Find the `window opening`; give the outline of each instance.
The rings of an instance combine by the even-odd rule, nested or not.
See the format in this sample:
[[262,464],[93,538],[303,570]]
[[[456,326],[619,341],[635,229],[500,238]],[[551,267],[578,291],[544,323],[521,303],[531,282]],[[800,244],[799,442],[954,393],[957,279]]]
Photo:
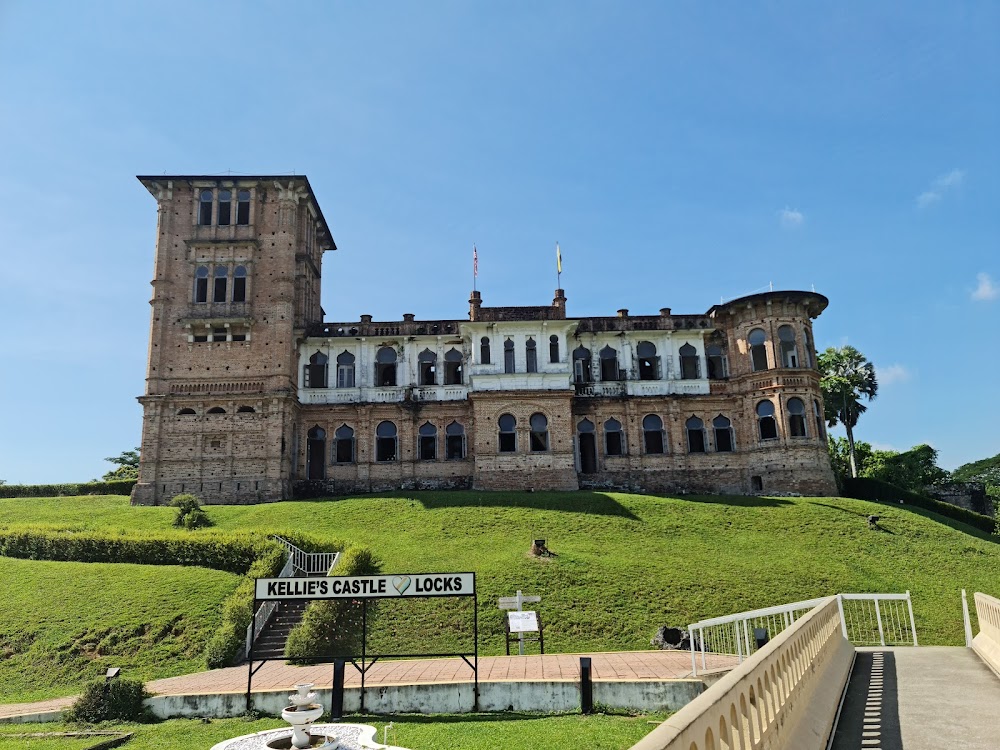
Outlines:
[[499,432],[499,452],[516,452],[516,434],[515,430],[516,424],[516,420],[511,414],[505,414],[500,416],[498,420]]
[[730,452],[734,451],[734,441],[731,420],[724,416],[720,415],[713,419],[713,425],[715,436],[716,451],[721,452]]
[[824,418],[823,411],[818,400],[814,399],[814,413],[816,424],[817,436],[823,437],[825,433],[824,426]]
[[212,221],[212,211],[213,195],[211,190],[204,190],[200,193],[199,210],[199,224],[204,226],[211,225]]
[[728,377],[728,363],[725,351],[721,345],[713,343],[706,348],[706,355],[708,375],[709,379],[724,379]]
[[756,411],[758,418],[760,440],[776,439],[778,437],[776,420],[774,419],[775,409],[773,402],[767,400],[757,403]]
[[436,460],[437,434],[437,429],[435,425],[428,423],[421,425],[418,431],[419,437],[419,456],[420,460]]
[[446,426],[446,458],[450,460],[460,460],[465,458],[465,454],[466,448],[464,427],[455,421]]
[[326,451],[325,430],[318,426],[314,426],[307,432],[307,453],[306,457],[307,469],[307,476],[309,480],[320,480],[325,479],[325,461]]
[[482,337],[480,344],[480,364],[491,364],[490,349],[490,341],[488,337]]
[[218,303],[223,303],[227,301],[227,292],[228,268],[224,266],[217,266],[214,271],[213,302]]
[[765,344],[766,340],[766,335],[763,329],[758,328],[751,330],[748,336],[753,371],[768,370],[767,354]]
[[304,387],[309,388],[327,388],[328,356],[318,351],[310,357],[309,362],[304,369]]
[[805,351],[806,367],[810,368],[814,368],[814,346],[811,334],[808,328],[804,328]]
[[752,491],[757,492],[763,491],[763,484],[762,477],[755,475],[751,477],[751,483]]
[[203,303],[207,302],[208,296],[208,284],[209,272],[208,268],[204,266],[199,266],[196,271],[195,282],[195,303]]
[[601,381],[619,381],[618,355],[617,351],[610,346],[606,346],[600,350],[599,355],[601,371]]
[[574,379],[576,383],[587,383],[592,382],[591,354],[590,350],[580,345],[573,353]]
[[643,429],[644,449],[646,454],[660,454],[664,453],[664,440],[662,419],[656,415],[647,415],[643,420],[642,425]]
[[345,464],[355,463],[355,442],[354,429],[344,424],[335,431],[335,446],[334,455],[336,463]]
[[457,350],[453,348],[444,354],[444,379],[445,385],[461,385],[463,381],[463,355]]
[[787,406],[789,425],[789,435],[792,437],[807,437],[806,429],[805,410],[804,402],[798,398],[790,398],[787,402]]
[[244,333],[232,333],[232,342],[243,342],[247,340],[247,335]]
[[688,342],[679,348],[681,376],[682,379],[696,379],[701,378],[699,358],[696,348]]
[[595,425],[588,419],[583,419],[577,424],[579,451],[580,453],[580,469],[582,474],[593,474],[597,472],[597,459]]
[[397,429],[395,424],[390,421],[383,421],[376,427],[376,461],[385,462],[393,461],[397,460]]
[[778,328],[778,333],[780,353],[783,367],[790,368],[795,368],[799,367],[798,355],[796,346],[794,329],[788,325],[783,325]]
[[384,387],[397,385],[397,355],[395,351],[392,347],[382,347],[376,352],[375,365],[376,386]]
[[549,341],[549,351],[550,363],[559,363],[559,337],[556,335],[551,335]]
[[533,452],[543,452],[548,450],[549,446],[547,418],[542,413],[536,413],[531,416],[529,421],[530,427],[530,450]]
[[345,351],[337,356],[337,388],[351,388],[355,387],[355,356],[349,352]]
[[237,408],[237,413],[255,413],[255,409],[252,406],[244,405]]
[[624,445],[621,422],[613,418],[608,420],[604,423],[605,445],[605,451],[607,456],[619,456],[624,455]]
[[203,343],[208,341],[208,334],[193,334],[193,341],[196,343]]
[[640,341],[637,347],[637,355],[639,359],[639,376],[640,380],[655,380],[660,379],[660,359],[657,355],[657,350],[653,343],[646,341]]
[[703,420],[692,415],[685,423],[685,428],[687,433],[688,449],[690,453],[702,453],[706,452],[704,425]]
[[212,329],[212,340],[215,342],[223,342],[227,340],[227,329],[223,327],[217,327]]
[[240,303],[247,301],[246,300],[247,268],[241,265],[235,268],[234,272],[232,301]]
[[246,190],[240,190],[237,194],[237,225],[249,225],[250,207],[250,191]]
[[221,226],[228,226],[231,222],[232,198],[232,192],[229,190],[221,190],[219,193],[219,203],[218,224]]
[[515,372],[515,361],[514,342],[509,337],[504,342],[504,372],[508,374]]
[[178,411],[178,415],[195,415],[196,412],[190,408],[183,408]]
[[418,384],[424,386],[431,386],[436,384],[436,354],[427,348],[418,355]]
[[537,358],[537,351],[535,339],[529,337],[526,342],[525,346],[526,360],[526,372],[531,373],[535,373],[538,371]]
[[213,407],[207,410],[207,414],[226,414],[226,410],[221,407]]

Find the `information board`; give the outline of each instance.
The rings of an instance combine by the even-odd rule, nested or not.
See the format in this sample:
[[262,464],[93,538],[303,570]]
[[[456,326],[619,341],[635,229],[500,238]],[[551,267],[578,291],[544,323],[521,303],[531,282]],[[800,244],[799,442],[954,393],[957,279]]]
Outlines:
[[539,632],[539,629],[537,616],[535,611],[514,611],[508,613],[508,617],[509,629],[511,633]]

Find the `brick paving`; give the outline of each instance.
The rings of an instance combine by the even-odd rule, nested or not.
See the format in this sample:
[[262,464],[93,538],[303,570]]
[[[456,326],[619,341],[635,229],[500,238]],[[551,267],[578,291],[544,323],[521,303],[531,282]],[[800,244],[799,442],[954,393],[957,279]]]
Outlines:
[[[641,651],[630,652],[481,657],[479,661],[479,682],[560,680],[573,681],[579,680],[579,657],[588,655],[592,660],[592,676],[595,681],[642,681],[686,678],[691,676],[690,653],[685,651]],[[378,661],[366,672],[365,687],[371,686],[473,681],[473,671],[461,658]],[[244,665],[155,680],[147,683],[147,690],[156,695],[190,695],[220,693],[241,693],[246,691],[248,668]],[[276,661],[266,663],[253,677],[253,691],[260,692],[289,689],[296,683],[311,682],[321,689],[332,685],[332,664],[295,666]],[[61,698],[37,703],[0,705],[0,719],[31,713],[56,710],[67,707],[74,698]],[[737,663],[735,657],[707,654],[707,670],[731,668]],[[360,687],[360,672],[348,663],[345,670],[345,686]]]

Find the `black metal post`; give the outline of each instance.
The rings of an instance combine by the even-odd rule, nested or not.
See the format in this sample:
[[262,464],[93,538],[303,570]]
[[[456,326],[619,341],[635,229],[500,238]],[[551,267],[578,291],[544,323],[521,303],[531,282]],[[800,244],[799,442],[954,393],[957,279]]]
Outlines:
[[246,697],[246,712],[248,713],[252,710],[251,697],[251,690],[253,671],[253,663],[255,635],[255,618],[259,603],[255,596],[253,605],[250,629],[250,647],[247,655],[248,661],[248,673]]
[[474,590],[474,660],[475,664],[474,669],[474,711],[479,712],[479,695],[478,672],[478,594],[475,590],[475,577],[473,578]]
[[367,599],[362,599],[362,631],[363,635],[362,646],[361,692],[360,697],[360,712],[363,714],[365,710],[365,684],[366,662],[367,626]]
[[334,660],[333,677],[331,696],[331,719],[340,719],[343,715],[344,692],[345,672],[345,659],[338,658]]
[[593,694],[592,671],[592,662],[591,657],[580,657],[581,687],[581,713],[586,714],[593,713]]

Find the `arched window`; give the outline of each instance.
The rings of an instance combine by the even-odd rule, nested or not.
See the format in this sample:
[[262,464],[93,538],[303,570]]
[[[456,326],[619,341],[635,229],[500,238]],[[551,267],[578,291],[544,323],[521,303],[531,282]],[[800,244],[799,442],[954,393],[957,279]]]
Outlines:
[[325,430],[319,426],[315,426],[307,432],[306,467],[306,472],[308,480],[320,480],[325,479],[326,435]]
[[246,190],[240,190],[237,194],[237,225],[249,225],[250,211],[250,191]]
[[787,407],[789,426],[789,435],[792,437],[807,437],[806,427],[805,410],[804,402],[798,398],[790,398],[787,402]]
[[716,451],[721,452],[730,452],[734,451],[734,443],[733,432],[731,422],[727,417],[720,415],[713,419],[713,425],[715,436],[715,441]]
[[211,225],[212,221],[213,195],[212,190],[204,190],[200,192],[199,205],[199,217],[198,224],[204,226]]
[[436,385],[436,354],[428,349],[424,349],[418,356],[418,383],[423,386]]
[[538,371],[536,342],[533,338],[529,337],[526,342],[525,346],[526,362],[526,372],[531,373],[535,373]]
[[465,458],[466,448],[464,426],[456,422],[453,422],[446,426],[446,458],[449,460],[460,460]]
[[375,385],[383,387],[397,385],[397,355],[395,350],[391,347],[386,346],[379,349],[376,354],[375,363]]
[[799,361],[796,344],[794,329],[788,325],[782,325],[778,329],[779,346],[782,366],[788,368],[795,368],[799,367]]
[[607,420],[604,424],[605,452],[607,456],[620,456],[625,454],[622,428],[622,424],[614,418]]
[[601,370],[601,381],[619,381],[618,354],[616,350],[610,346],[606,346],[600,350],[599,354]]
[[245,266],[239,265],[234,269],[233,286],[232,302],[246,302],[247,270]]
[[352,428],[344,424],[335,431],[335,438],[334,459],[337,464],[350,464],[355,462],[355,434]]
[[749,332],[748,339],[753,371],[768,370],[767,354],[765,344],[766,340],[766,335],[763,329],[757,328]]
[[498,420],[499,432],[499,452],[516,452],[516,420],[511,414],[505,414],[500,416]]
[[593,422],[585,418],[578,423],[578,432],[583,433],[595,433],[595,426]]
[[809,368],[814,368],[814,346],[809,328],[804,328],[805,354],[805,366]]
[[559,337],[556,335],[551,335],[549,341],[549,353],[550,363],[558,363],[560,358],[559,351]]
[[219,415],[226,414],[226,410],[221,407],[213,407],[207,410],[207,414]]
[[227,226],[231,223],[232,203],[232,190],[219,190],[219,197],[218,224],[221,226]]
[[353,388],[355,383],[354,378],[354,355],[347,351],[344,351],[337,355],[337,388]]
[[575,383],[587,383],[592,382],[591,354],[590,350],[580,345],[573,353],[574,379]]
[[255,413],[254,407],[246,405],[238,406],[237,413]]
[[216,266],[214,273],[213,296],[213,302],[218,303],[223,303],[227,301],[227,292],[228,270],[227,266]]
[[817,436],[821,438],[825,435],[823,410],[818,400],[814,399],[814,413],[816,424],[816,428]]
[[664,442],[663,425],[662,420],[659,416],[650,414],[644,417],[642,424],[643,431],[644,451],[647,454],[664,454]]
[[194,301],[197,303],[205,303],[208,299],[208,289],[209,269],[205,266],[201,266],[197,268],[195,278],[195,286]]
[[530,427],[530,450],[533,452],[543,452],[548,450],[549,446],[549,442],[547,418],[542,413],[536,413],[531,416],[529,421]]
[[504,342],[504,372],[509,374],[515,372],[515,360],[514,343],[512,339],[508,338]]
[[639,359],[639,380],[656,380],[661,378],[660,361],[655,345],[648,341],[640,341],[637,346],[636,352]]
[[444,374],[444,381],[445,385],[461,385],[463,381],[463,355],[457,350],[453,348],[444,354],[445,367]]
[[436,426],[428,422],[420,426],[418,431],[419,437],[419,460],[436,460],[437,456],[437,430]]
[[578,423],[577,428],[578,432],[577,440],[579,455],[579,464],[581,473],[588,475],[598,472],[597,455],[597,447],[594,423],[585,418]]
[[309,388],[326,388],[328,381],[328,356],[318,351],[310,357],[309,362],[304,368],[304,387]]
[[379,423],[376,429],[376,461],[383,462],[388,462],[397,460],[397,427],[392,421],[384,421]]
[[491,362],[490,341],[488,337],[482,337],[480,344],[480,364],[490,364]]
[[706,351],[706,355],[708,375],[709,379],[724,379],[728,377],[728,363],[726,354],[724,349],[719,343],[712,343],[707,346]]
[[682,379],[696,379],[701,378],[699,358],[696,348],[688,342],[679,348],[681,376]]
[[179,415],[183,415],[187,416],[196,414],[195,410],[190,408],[182,408],[176,413]]
[[758,420],[760,440],[778,439],[776,420],[774,419],[775,409],[773,402],[769,400],[764,400],[757,403],[756,410]]
[[704,425],[703,421],[694,415],[685,421],[685,426],[687,437],[688,447],[689,453],[702,453],[706,452]]

